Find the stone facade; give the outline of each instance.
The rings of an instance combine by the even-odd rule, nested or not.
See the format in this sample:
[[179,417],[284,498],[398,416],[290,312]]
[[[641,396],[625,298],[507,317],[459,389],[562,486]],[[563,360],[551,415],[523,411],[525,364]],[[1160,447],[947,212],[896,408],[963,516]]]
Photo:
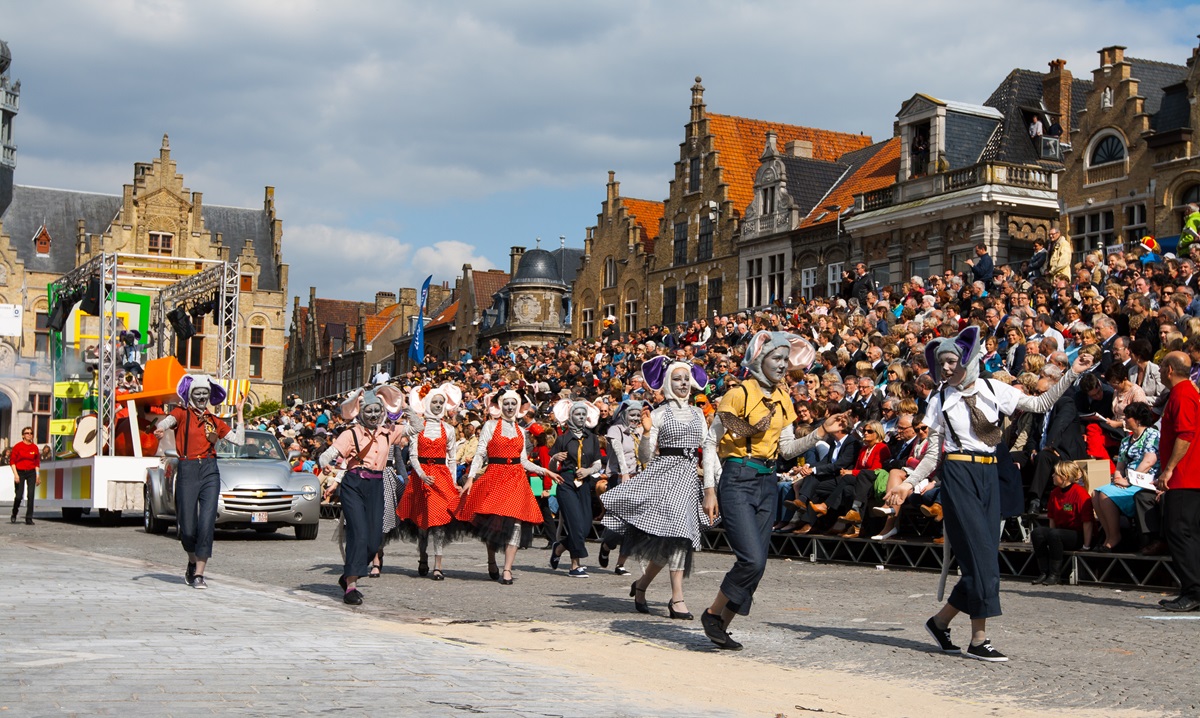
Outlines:
[[[1014,69],[982,105],[946,101],[919,93],[904,103],[896,118],[899,158],[895,181],[890,186],[857,194],[852,214],[843,223],[854,237],[855,261],[864,261],[878,283],[898,285],[913,275],[924,277],[950,269],[963,273],[977,243],[985,245],[997,265],[1019,262],[1032,254],[1032,239],[1045,236],[1058,218],[1058,177],[1063,168],[1059,137],[1031,138],[1027,128],[1035,114],[1048,129],[1060,123],[1069,124],[1079,107],[1059,102],[1062,76]],[[1070,98],[1070,76],[1065,77]]]
[[[0,420],[0,432],[12,437],[17,427],[33,422],[40,428],[50,418],[39,410],[40,397],[50,395],[52,379],[46,350],[47,284],[102,252],[150,257],[129,262],[153,265],[154,255],[238,262],[241,273],[236,378],[251,379],[253,402],[281,398],[284,357],[284,302],[289,268],[282,261],[282,222],[275,214],[274,189],[267,186],[261,210],[205,205],[201,193],[188,190],[171,157],[169,141],[164,135],[158,158],[134,164],[133,181],[117,196],[15,185],[12,202],[0,218],[0,301],[25,307],[25,336],[0,348],[0,364],[8,368],[0,387],[14,411],[6,423]],[[217,372],[217,332],[211,317],[204,316],[198,335],[183,347],[164,347],[164,352],[178,350],[182,362],[196,371]],[[119,283],[118,290],[153,295],[163,283],[147,283],[135,277]],[[151,311],[150,331],[160,321]],[[150,348],[150,358],[157,356],[157,347]]]
[[492,307],[482,313],[476,345],[468,348],[478,353],[495,338],[504,346],[536,346],[569,338],[571,333],[573,306],[572,282],[576,279],[583,254],[583,250],[565,247],[565,236],[558,250],[551,251],[538,248],[528,251],[523,247],[512,247],[510,252],[511,276],[507,284],[494,294]]
[[1175,248],[1188,202],[1200,202],[1200,162],[1193,139],[1194,128],[1200,125],[1200,112],[1193,101],[1200,86],[1196,61],[1199,48],[1182,65],[1125,57],[1125,47],[1113,46],[1099,50],[1099,67],[1094,69],[1082,100],[1084,106],[1069,134],[1071,141],[1066,157],[1066,169],[1060,188],[1065,213],[1064,232],[1069,232],[1077,254],[1094,249],[1134,246],[1145,234],[1155,236],[1168,252]]
[[601,336],[605,318],[611,315],[621,331],[633,331],[643,328],[650,311],[647,288],[647,275],[663,214],[663,203],[620,196],[620,183],[615,180],[615,173],[610,171],[606,198],[597,217],[597,224],[587,229],[582,262],[574,287],[576,309],[572,317],[572,336],[592,339]]

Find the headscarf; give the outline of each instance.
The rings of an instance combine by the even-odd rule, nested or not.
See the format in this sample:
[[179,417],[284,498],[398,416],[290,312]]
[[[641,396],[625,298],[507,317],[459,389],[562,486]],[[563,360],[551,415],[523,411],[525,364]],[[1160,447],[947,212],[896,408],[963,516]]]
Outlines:
[[186,374],[179,381],[177,385],[177,393],[183,404],[191,406],[190,394],[193,389],[206,388],[210,391],[209,403],[213,406],[217,406],[223,403],[227,395],[225,388],[206,374]]
[[801,337],[785,332],[775,332],[759,331],[749,340],[742,366],[765,388],[773,385],[762,372],[762,360],[777,348],[785,347],[789,349],[788,363],[790,368],[798,368],[807,369],[815,358],[815,350],[809,342]]
[[[450,382],[445,382],[437,387],[427,390],[422,397],[421,391],[423,387],[415,387],[410,390],[408,403],[417,414],[439,419],[445,416],[452,416],[462,401],[462,392],[456,385]],[[439,395],[446,399],[441,414],[434,416],[431,412],[432,398]]]
[[931,376],[938,382],[947,381],[948,377],[940,377],[939,355],[949,352],[959,357],[960,363],[965,370],[964,379],[955,387],[961,390],[969,386],[977,380],[980,370],[980,359],[985,344],[980,339],[980,332],[977,325],[969,325],[953,337],[948,337],[930,341],[925,348],[926,359]]
[[[552,411],[554,418],[561,426],[565,426],[577,437],[581,436],[584,428],[593,428],[597,425],[599,418],[599,408],[589,401],[581,400],[562,399],[555,404]],[[577,407],[583,407],[586,411],[586,417],[583,424],[577,424],[573,416]]]
[[623,402],[617,407],[612,424],[615,425],[629,428],[628,417],[628,413],[631,409],[636,411],[640,414],[645,409],[645,402],[638,400],[631,399]]
[[690,387],[703,391],[708,381],[707,375],[703,368],[688,362],[680,361],[669,362],[668,357],[660,355],[642,364],[642,375],[648,387],[654,390],[660,390],[668,400],[677,403],[686,403],[690,397],[690,391],[682,396],[675,396],[671,391],[669,378],[677,369],[682,368],[688,371],[690,376]]
[[344,420],[350,421],[356,418],[365,406],[373,404],[381,404],[388,415],[401,412],[405,406],[403,394],[399,388],[391,385],[384,385],[369,389],[358,389],[351,393],[341,405],[341,413]]

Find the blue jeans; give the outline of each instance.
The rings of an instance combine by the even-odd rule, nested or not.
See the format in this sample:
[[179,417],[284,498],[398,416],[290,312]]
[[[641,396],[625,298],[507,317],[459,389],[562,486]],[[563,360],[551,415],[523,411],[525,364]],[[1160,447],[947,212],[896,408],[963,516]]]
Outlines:
[[717,492],[718,503],[728,543],[736,558],[735,563],[723,579],[720,589],[728,599],[728,608],[740,615],[748,615],[755,591],[765,571],[770,543],[771,530],[775,517],[778,498],[777,475],[773,472],[760,474],[755,468],[726,460],[723,465]]
[[175,498],[178,533],[183,549],[200,560],[211,559],[220,487],[220,477],[217,464],[217,458],[187,459],[178,461],[175,485]]

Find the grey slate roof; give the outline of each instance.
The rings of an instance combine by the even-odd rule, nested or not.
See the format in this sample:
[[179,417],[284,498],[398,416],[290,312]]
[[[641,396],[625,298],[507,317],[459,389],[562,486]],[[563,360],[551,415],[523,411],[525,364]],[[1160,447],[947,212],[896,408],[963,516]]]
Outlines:
[[801,217],[807,215],[849,169],[851,165],[841,162],[832,162],[792,156],[784,156],[780,158],[784,165],[786,172],[788,194],[799,209]]
[[1190,127],[1190,105],[1188,100],[1186,84],[1180,83],[1165,88],[1159,111],[1152,117],[1151,125],[1155,132],[1165,132],[1176,129]]
[[[1025,165],[1047,164],[1061,168],[1061,162],[1046,163],[1041,161],[1028,135],[1028,130],[1022,108],[1042,108],[1043,74],[1028,70],[1014,69],[983,104],[996,109],[1002,113],[1004,117],[998,140],[994,145],[995,155],[986,159]],[[1076,95],[1073,88],[1073,106]]]
[[[17,256],[24,262],[27,271],[61,274],[71,271],[75,266],[76,238],[76,221],[83,218],[86,233],[103,234],[110,226],[122,204],[122,198],[117,196],[15,185],[12,202],[0,220]],[[44,222],[51,239],[49,256],[38,257],[32,240]]]
[[258,287],[265,290],[280,290],[280,279],[274,259],[274,250],[269,213],[265,210],[206,205],[202,209],[205,228],[211,232],[221,234],[223,245],[229,249],[228,258],[233,261],[239,256],[247,242],[251,243],[260,264]]
[[1144,110],[1149,114],[1153,115],[1159,112],[1164,92],[1164,88],[1182,82],[1186,79],[1188,67],[1155,61],[1132,58],[1124,58],[1131,66],[1130,70],[1131,77],[1138,80],[1138,95],[1145,97]]
[[[76,223],[78,219],[84,219],[85,231],[91,234],[102,234],[108,230],[122,205],[122,196],[16,185],[12,202],[0,220],[5,234],[9,235],[17,256],[25,262],[26,270],[62,274],[75,268]],[[251,241],[260,262],[259,289],[278,290],[280,278],[273,257],[273,246],[269,216],[265,210],[210,206],[204,206],[203,216],[207,230],[222,234],[223,244],[228,247],[230,259],[235,259],[241,252],[247,241]],[[51,237],[51,250],[49,256],[37,257],[32,239],[44,222]]]
[[950,170],[968,167],[977,163],[981,160],[985,148],[1000,124],[997,120],[978,116],[948,111],[945,118],[946,145],[946,159]]

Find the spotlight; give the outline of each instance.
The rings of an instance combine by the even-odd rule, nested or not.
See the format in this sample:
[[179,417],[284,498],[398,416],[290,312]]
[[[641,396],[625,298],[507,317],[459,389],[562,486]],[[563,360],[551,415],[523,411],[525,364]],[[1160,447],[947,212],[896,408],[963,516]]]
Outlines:
[[47,319],[47,329],[51,331],[60,333],[63,331],[68,314],[72,305],[68,304],[66,296],[63,296],[56,302]]
[[100,316],[101,291],[101,283],[99,277],[92,277],[88,282],[80,304],[80,310],[92,316]]
[[196,334],[195,330],[187,311],[180,305],[166,314],[166,317],[173,329],[178,340],[187,340]]

